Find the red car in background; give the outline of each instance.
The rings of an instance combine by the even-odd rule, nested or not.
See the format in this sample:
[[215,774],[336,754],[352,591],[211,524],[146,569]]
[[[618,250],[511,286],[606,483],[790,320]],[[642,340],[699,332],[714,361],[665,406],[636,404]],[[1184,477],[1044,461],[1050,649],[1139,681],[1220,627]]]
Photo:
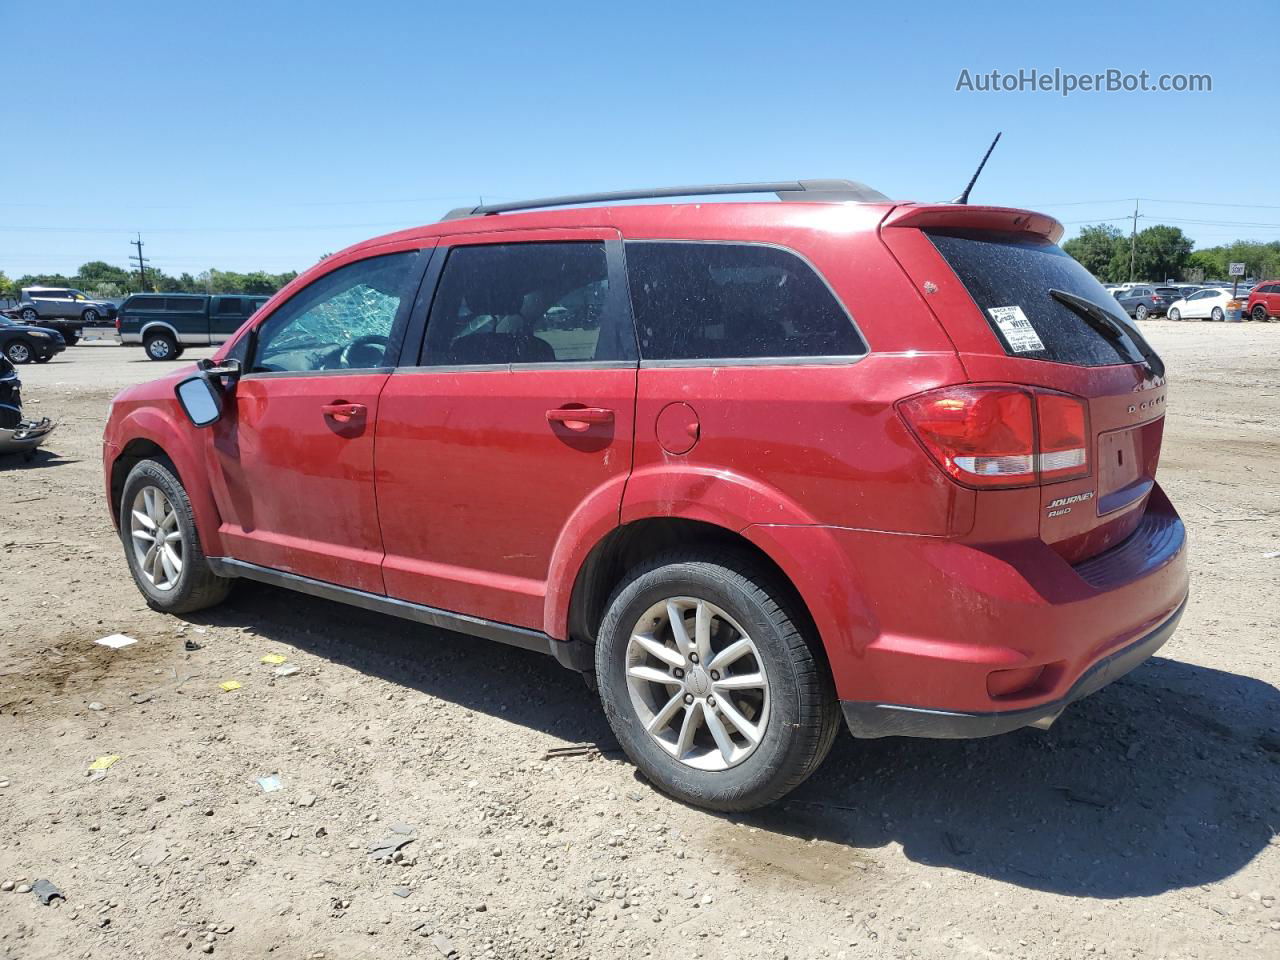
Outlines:
[[[456,211],[441,222],[368,241],[325,259],[273,297],[213,358],[116,396],[104,436],[105,491],[135,582],[153,608],[181,613],[223,601],[236,578],[249,578],[544,652],[593,678],[620,744],[651,781],[677,798],[718,810],[746,810],[779,799],[820,765],[842,720],[855,736],[979,737],[1053,722],[1068,704],[1132,669],[1170,638],[1188,594],[1184,524],[1156,480],[1165,416],[1165,367],[1111,295],[1057,246],[1063,226],[1032,210],[896,202],[851,181],[808,181],[564,197]],[[776,191],[783,201],[619,206],[622,199]]]
[[1271,319],[1280,318],[1280,281],[1268,281],[1256,285],[1250,293],[1243,311],[1243,319],[1261,322]]

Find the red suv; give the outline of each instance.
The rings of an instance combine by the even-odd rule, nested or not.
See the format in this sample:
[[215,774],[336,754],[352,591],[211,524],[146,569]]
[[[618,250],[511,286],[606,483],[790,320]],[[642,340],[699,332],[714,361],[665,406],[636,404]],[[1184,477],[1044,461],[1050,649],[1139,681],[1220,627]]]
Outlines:
[[[817,769],[843,720],[855,736],[977,737],[1052,723],[1067,705],[1132,669],[1170,638],[1188,595],[1184,525],[1155,479],[1164,421],[1164,366],[1112,297],[1056,244],[1063,227],[1044,214],[995,207],[900,203],[846,180],[647,191],[482,207],[355,246],[322,261],[271,299],[211,360],[116,396],[104,437],[105,487],[134,579],[152,607],[180,614],[220,602],[240,576],[547,653],[594,680],[619,743],[649,779],[676,798],[720,810],[745,810],[779,799]],[[776,191],[784,202],[610,206],[621,199]]]
[[1249,296],[1243,312],[1243,319],[1263,322],[1273,318],[1280,318],[1280,281],[1272,281],[1259,284],[1253,288]]

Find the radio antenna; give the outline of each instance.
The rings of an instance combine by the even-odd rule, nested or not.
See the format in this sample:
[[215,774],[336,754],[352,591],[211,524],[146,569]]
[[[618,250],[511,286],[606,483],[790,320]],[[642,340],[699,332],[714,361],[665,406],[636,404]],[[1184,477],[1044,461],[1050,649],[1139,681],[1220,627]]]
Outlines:
[[975,172],[963,191],[958,197],[951,201],[954,204],[967,204],[970,193],[1001,136],[1001,132],[998,132],[983,157]]

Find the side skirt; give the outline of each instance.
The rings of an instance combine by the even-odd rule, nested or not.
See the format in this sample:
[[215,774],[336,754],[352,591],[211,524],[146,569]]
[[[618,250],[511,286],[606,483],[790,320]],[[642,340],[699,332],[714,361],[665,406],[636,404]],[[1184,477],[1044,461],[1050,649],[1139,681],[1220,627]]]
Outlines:
[[208,562],[214,573],[223,577],[248,579],[420,623],[425,625],[478,637],[554,656],[563,666],[583,672],[583,660],[590,664],[590,650],[583,650],[584,645],[573,641],[561,641],[539,631],[440,609],[346,587],[226,557],[208,557]]

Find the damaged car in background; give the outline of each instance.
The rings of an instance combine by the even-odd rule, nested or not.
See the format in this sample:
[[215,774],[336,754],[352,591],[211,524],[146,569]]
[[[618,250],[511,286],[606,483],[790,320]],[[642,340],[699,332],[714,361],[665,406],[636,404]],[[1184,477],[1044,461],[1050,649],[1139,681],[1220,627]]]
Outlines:
[[0,454],[22,453],[27,460],[33,459],[36,448],[45,441],[57,425],[47,417],[37,421],[23,418],[21,404],[21,382],[14,367],[5,356],[0,355]]

